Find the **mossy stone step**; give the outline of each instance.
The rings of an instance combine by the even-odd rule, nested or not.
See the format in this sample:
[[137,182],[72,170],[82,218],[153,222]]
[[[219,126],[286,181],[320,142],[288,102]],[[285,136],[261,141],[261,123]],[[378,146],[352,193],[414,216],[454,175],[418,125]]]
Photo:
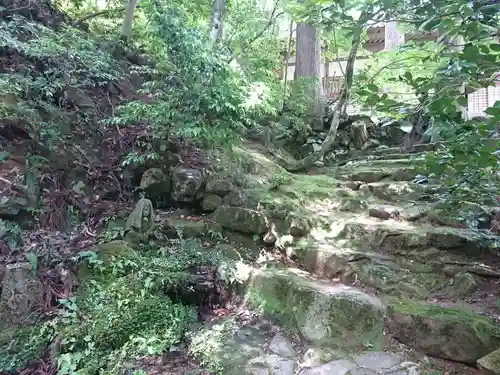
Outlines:
[[248,285],[246,293],[246,300],[253,307],[260,308],[263,313],[271,317],[288,328],[297,331],[307,340],[313,343],[328,347],[350,348],[355,351],[363,348],[367,344],[376,348],[381,346],[383,333],[384,307],[381,301],[377,297],[368,295],[360,290],[340,284],[334,285],[328,281],[315,280],[306,272],[296,269],[267,269],[265,270],[255,270]]
[[359,167],[350,169],[340,170],[339,173],[343,178],[353,181],[359,181],[369,183],[379,182],[383,180],[402,181],[412,181],[418,173],[416,172],[415,168],[407,167],[379,168],[362,166],[364,167]]
[[476,361],[500,347],[500,325],[489,318],[464,309],[453,308],[422,302],[400,300],[389,304],[388,308],[387,325],[391,333],[401,342],[428,355],[474,365]]

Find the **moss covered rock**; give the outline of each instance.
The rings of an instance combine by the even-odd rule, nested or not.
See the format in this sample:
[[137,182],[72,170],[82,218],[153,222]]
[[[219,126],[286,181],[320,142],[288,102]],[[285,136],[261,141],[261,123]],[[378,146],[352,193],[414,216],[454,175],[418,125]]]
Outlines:
[[220,207],[215,211],[214,216],[215,221],[226,229],[249,234],[264,234],[267,230],[266,219],[264,214],[254,210],[237,207]]
[[477,362],[478,367],[482,370],[485,375],[500,375],[500,349],[498,349],[493,352],[479,359]]
[[156,196],[168,194],[170,191],[170,185],[171,181],[169,176],[160,168],[151,168],[146,170],[142,176],[140,184],[140,188],[144,191],[149,195]]
[[26,262],[20,262],[5,266],[3,281],[2,280],[0,299],[0,330],[10,326],[19,326],[31,324],[38,316],[37,311],[38,307],[43,303],[44,294],[43,285],[32,268],[31,264]]
[[474,364],[477,360],[500,347],[500,325],[483,316],[467,311],[455,308],[449,308],[423,302],[405,301],[391,303],[388,307],[388,318],[387,323],[390,330],[399,341],[429,355],[469,364]]
[[246,294],[248,302],[288,327],[301,333],[307,340],[326,347],[359,348],[366,344],[378,347],[381,342],[383,331],[384,309],[382,303],[378,298],[370,296],[357,289],[345,286],[338,286],[312,279],[305,272],[297,270],[276,270],[255,271],[249,284]]
[[228,193],[233,189],[233,185],[229,180],[221,179],[215,179],[207,182],[205,190],[206,193],[214,194],[222,197]]
[[201,208],[206,212],[212,212],[222,205],[222,199],[220,196],[213,194],[205,194],[201,203]]

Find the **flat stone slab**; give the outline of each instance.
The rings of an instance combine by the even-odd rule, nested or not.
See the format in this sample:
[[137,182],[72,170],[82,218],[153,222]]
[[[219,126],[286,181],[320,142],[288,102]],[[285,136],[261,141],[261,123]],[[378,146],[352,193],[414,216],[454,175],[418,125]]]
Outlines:
[[351,360],[345,359],[341,359],[330,362],[317,367],[305,370],[301,375],[392,375],[420,375],[419,367],[415,362],[406,361],[403,355],[399,353],[379,352],[369,352],[357,356]]

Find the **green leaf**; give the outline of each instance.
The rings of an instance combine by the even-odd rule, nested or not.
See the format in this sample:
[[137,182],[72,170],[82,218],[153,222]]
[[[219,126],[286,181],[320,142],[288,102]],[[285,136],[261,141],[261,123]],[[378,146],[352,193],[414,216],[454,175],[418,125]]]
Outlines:
[[474,61],[476,61],[478,58],[480,54],[479,48],[476,46],[472,45],[468,45],[464,48],[463,55],[467,60]]
[[467,106],[468,102],[466,97],[465,96],[461,96],[456,99],[458,104],[462,106]]
[[367,87],[366,88],[371,91],[374,92],[378,92],[379,90],[378,86],[374,84],[369,84],[365,86]]
[[490,107],[486,109],[485,112],[487,114],[495,117],[500,116],[500,107]]
[[30,264],[34,273],[35,272],[37,271],[38,262],[36,253],[30,252],[26,254],[27,259]]

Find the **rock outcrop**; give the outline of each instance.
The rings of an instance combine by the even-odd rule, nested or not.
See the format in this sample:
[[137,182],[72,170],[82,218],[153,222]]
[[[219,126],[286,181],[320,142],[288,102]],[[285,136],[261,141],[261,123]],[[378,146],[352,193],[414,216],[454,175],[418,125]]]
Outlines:
[[400,301],[389,304],[387,325],[392,334],[400,341],[426,354],[436,357],[448,359],[454,361],[473,365],[480,359],[500,347],[500,324],[494,322],[486,317],[468,311],[420,302],[408,301]]

